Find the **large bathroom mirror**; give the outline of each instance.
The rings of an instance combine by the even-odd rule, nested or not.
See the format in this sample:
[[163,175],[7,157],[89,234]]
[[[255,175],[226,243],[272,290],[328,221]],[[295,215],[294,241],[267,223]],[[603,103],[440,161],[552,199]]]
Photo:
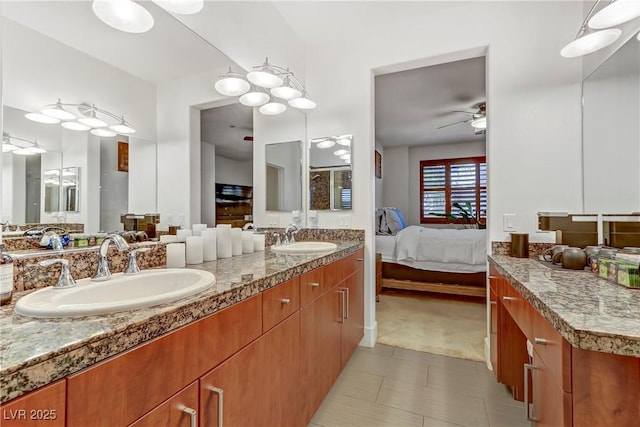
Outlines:
[[352,135],[341,135],[328,137],[314,138],[310,140],[309,153],[309,175],[308,180],[309,184],[308,205],[310,210],[352,210],[352,170],[351,166],[352,146]]
[[[60,211],[60,194],[61,181],[60,177],[61,173],[61,169],[53,169],[49,170],[45,170],[43,175],[44,185],[44,202],[43,211],[46,213],[52,213]],[[38,219],[34,222],[40,222],[38,215]],[[26,224],[32,221],[24,221]]]
[[79,181],[80,177],[79,172],[79,167],[62,168],[61,179],[62,198],[63,212],[79,212]]
[[265,209],[268,211],[289,211],[300,210],[302,207],[302,141],[289,141],[269,144],[265,145],[265,160],[266,174],[265,178],[266,188],[266,204]]
[[623,45],[606,61],[583,81],[583,123],[584,213],[622,214],[640,211],[640,119],[640,43],[635,36]]
[[[154,25],[151,31],[139,35],[118,31],[101,22],[93,13],[90,1],[64,1],[30,2],[13,1],[2,3],[2,57],[4,129],[13,128],[16,135],[37,140],[48,152],[42,156],[40,181],[45,170],[79,167],[79,186],[67,186],[65,206],[49,200],[47,211],[55,212],[65,207],[73,209],[63,218],[67,222],[82,222],[88,232],[121,228],[120,215],[127,212],[144,214],[157,212],[157,100],[162,87],[177,79],[209,71],[225,57],[224,68],[232,62],[170,14],[152,2],[144,2],[144,7],[153,15]],[[65,130],[58,124],[28,123],[35,126],[28,131],[22,127],[25,112],[38,112],[46,105],[55,103],[59,98],[65,103],[94,105],[124,119],[136,129],[134,134],[110,137],[91,135],[88,131]],[[24,199],[18,196],[26,191],[22,172],[17,180],[3,180],[3,190],[11,183],[11,191],[3,191],[3,199],[2,220],[17,224],[27,222],[58,222],[63,220],[44,211],[44,196],[48,190],[41,184],[40,218],[26,218]],[[101,152],[106,141],[115,147],[120,142],[128,142],[128,171],[117,169],[118,163],[109,162],[109,181],[119,184],[118,190],[110,193],[125,197],[124,203],[99,203],[106,189],[101,174]],[[11,154],[3,153],[3,178],[6,171],[5,162],[21,164],[26,161]],[[50,142],[37,134],[44,132],[56,133]],[[70,107],[68,111],[81,118],[81,109]],[[112,125],[118,122],[104,115],[100,118]],[[51,165],[49,158],[57,152],[57,165]],[[6,114],[10,109],[16,114]]]

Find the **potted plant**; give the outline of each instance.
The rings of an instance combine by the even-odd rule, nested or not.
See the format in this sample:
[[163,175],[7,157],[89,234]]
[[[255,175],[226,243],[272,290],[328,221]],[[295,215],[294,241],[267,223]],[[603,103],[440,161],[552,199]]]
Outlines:
[[479,222],[473,213],[472,204],[468,201],[461,204],[458,202],[454,202],[452,205],[452,211],[454,209],[458,210],[454,213],[449,214],[437,213],[429,213],[429,215],[444,217],[448,219],[453,223],[458,223],[462,220],[466,222],[465,227],[470,228],[482,229],[486,228],[486,224],[483,224]]

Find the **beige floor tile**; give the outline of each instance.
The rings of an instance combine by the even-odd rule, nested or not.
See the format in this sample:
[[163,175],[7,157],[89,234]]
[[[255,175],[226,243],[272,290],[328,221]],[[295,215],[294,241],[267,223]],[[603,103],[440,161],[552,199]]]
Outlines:
[[495,379],[489,376],[473,373],[469,373],[456,371],[451,368],[435,367],[430,367],[429,372],[428,386],[437,388],[474,397],[484,398],[486,396],[498,396],[505,399],[510,396],[505,386],[497,383]]
[[356,351],[361,353],[368,354],[374,354],[380,356],[392,357],[395,347],[382,344],[376,344],[375,347],[369,348],[371,347],[361,347],[363,346],[358,347]]
[[463,425],[459,424],[452,423],[428,417],[424,417],[423,426],[424,427],[464,427]]
[[371,354],[367,354],[360,352],[356,352],[348,363],[345,369],[353,369],[369,373],[374,375],[396,379],[405,381],[411,384],[421,384],[426,386],[428,377],[428,366],[424,363],[407,360],[397,359]]
[[388,427],[392,426],[399,427],[423,426],[423,416],[405,411],[392,408],[372,402],[366,402],[362,400],[347,396],[330,394],[324,401],[312,420],[312,424],[324,427]]
[[329,393],[336,394],[340,394],[371,402],[375,402],[384,377],[353,369],[345,369],[341,374]]
[[393,408],[400,409],[451,423],[467,426],[490,426],[483,399],[465,395],[448,390],[423,386],[414,384],[408,384],[402,381],[385,378],[376,402]]

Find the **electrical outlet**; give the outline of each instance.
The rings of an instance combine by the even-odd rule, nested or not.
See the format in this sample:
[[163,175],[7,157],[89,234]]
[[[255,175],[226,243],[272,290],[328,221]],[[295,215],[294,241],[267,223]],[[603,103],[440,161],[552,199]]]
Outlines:
[[350,216],[348,215],[340,215],[338,219],[338,226],[342,228],[348,228],[350,225]]
[[269,227],[278,227],[279,223],[279,216],[275,215],[271,215],[267,216],[267,222]]
[[512,232],[516,231],[517,227],[516,226],[516,214],[504,214],[503,217],[503,231],[508,232]]

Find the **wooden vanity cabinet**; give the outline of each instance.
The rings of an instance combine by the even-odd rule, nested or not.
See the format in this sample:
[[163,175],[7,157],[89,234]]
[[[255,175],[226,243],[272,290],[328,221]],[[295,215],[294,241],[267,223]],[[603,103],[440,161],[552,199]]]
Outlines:
[[[570,427],[630,426],[637,425],[640,413],[640,358],[623,356],[575,348],[505,279],[491,266],[490,274],[492,282],[497,284],[498,330],[498,368],[494,368],[498,381],[513,387],[515,398],[525,398],[529,401],[528,414],[535,426]],[[533,356],[530,361],[526,348],[527,339],[533,344]]]
[[64,427],[66,422],[65,393],[66,395],[66,380],[62,379],[1,405],[0,404],[1,420],[0,425],[8,427]]
[[197,425],[198,409],[198,383],[194,382],[167,400],[138,420],[128,426],[131,427],[156,427],[160,426],[175,427],[192,427]]
[[364,325],[364,267],[363,250],[349,257],[349,263],[347,272],[351,274],[343,281],[343,287],[346,291],[346,296],[344,318],[342,325],[341,350],[341,368],[345,368],[344,367],[359,344],[363,337]]

